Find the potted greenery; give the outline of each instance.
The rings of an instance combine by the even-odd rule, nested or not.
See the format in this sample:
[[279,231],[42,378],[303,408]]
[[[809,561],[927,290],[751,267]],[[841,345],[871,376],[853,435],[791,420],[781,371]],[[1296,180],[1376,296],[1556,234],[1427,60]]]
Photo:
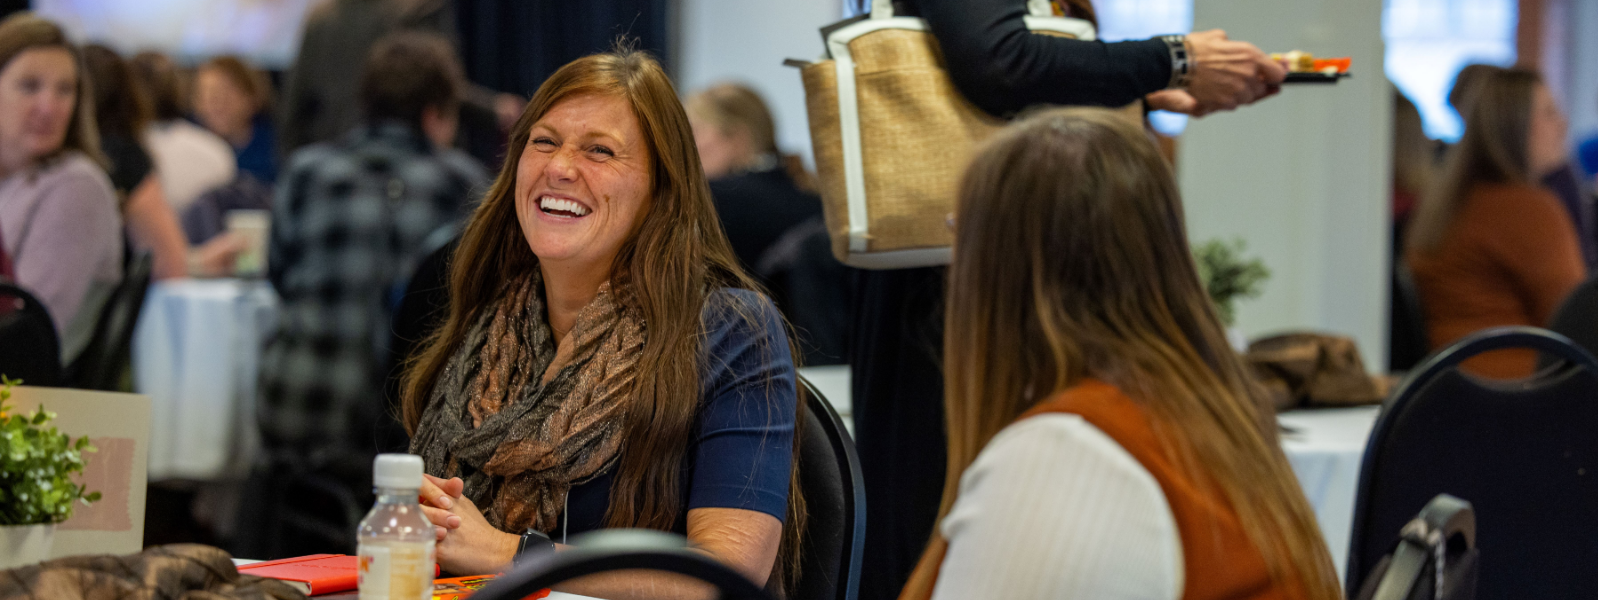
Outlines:
[[1235,303],[1237,299],[1257,297],[1270,272],[1260,259],[1243,257],[1245,245],[1242,239],[1235,238],[1229,242],[1220,240],[1210,240],[1194,247],[1193,251],[1198,272],[1209,296],[1227,330],[1229,341],[1239,352],[1246,350],[1247,340],[1235,327]]
[[68,519],[77,503],[87,504],[101,498],[98,492],[88,493],[85,487],[73,481],[72,475],[83,471],[85,464],[83,453],[96,451],[85,436],[74,441],[48,424],[56,415],[40,407],[28,414],[19,414],[8,405],[12,386],[21,383],[4,377],[0,382],[0,569],[36,563],[48,557],[55,525]]

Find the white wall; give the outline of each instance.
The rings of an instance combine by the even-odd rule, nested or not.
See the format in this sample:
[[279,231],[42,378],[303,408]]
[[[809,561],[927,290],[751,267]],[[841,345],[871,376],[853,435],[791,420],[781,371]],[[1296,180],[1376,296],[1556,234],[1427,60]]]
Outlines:
[[1250,338],[1282,330],[1318,329],[1355,338],[1369,368],[1385,370],[1388,273],[1391,98],[1382,70],[1381,0],[1233,0],[1195,2],[1195,30],[1222,28],[1233,38],[1252,42],[1269,52],[1301,49],[1322,56],[1352,56],[1354,77],[1332,86],[1307,85],[1289,86],[1279,95],[1257,105],[1192,121],[1180,141],[1178,166],[1191,237],[1195,242],[1217,237],[1243,237],[1251,254],[1261,257],[1273,273],[1261,297],[1238,304],[1238,325]]
[[678,0],[675,5],[678,29],[675,82],[684,96],[722,80],[736,80],[751,86],[764,97],[775,116],[779,147],[785,152],[801,154],[812,167],[808,124],[799,70],[782,65],[785,58],[814,60],[824,52],[818,28],[841,19],[842,3],[837,0]]

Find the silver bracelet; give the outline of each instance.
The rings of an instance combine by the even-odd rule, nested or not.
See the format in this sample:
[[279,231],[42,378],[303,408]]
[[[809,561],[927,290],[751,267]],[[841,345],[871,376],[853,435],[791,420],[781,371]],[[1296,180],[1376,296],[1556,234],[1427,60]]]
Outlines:
[[1184,35],[1166,35],[1159,38],[1166,43],[1170,55],[1171,65],[1171,77],[1167,88],[1181,88],[1187,86],[1191,77],[1193,65],[1190,60],[1190,54]]

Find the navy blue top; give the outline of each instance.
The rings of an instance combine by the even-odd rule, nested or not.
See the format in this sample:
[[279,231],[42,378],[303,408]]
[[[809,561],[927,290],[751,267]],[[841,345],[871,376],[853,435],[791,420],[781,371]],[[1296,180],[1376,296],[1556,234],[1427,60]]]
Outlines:
[[269,186],[275,182],[278,169],[276,153],[275,129],[268,118],[264,115],[254,118],[251,139],[244,148],[235,148],[238,171],[248,173]]
[[[748,290],[726,288],[710,294],[702,315],[705,329],[700,360],[701,406],[685,460],[682,488],[684,509],[672,531],[686,534],[686,511],[698,508],[734,508],[763,512],[783,521],[786,514],[797,406],[796,377],[788,340],[780,314],[770,301]],[[603,528],[615,471],[614,465],[608,472],[570,490],[568,512],[550,537],[560,542],[566,518],[572,535]]]

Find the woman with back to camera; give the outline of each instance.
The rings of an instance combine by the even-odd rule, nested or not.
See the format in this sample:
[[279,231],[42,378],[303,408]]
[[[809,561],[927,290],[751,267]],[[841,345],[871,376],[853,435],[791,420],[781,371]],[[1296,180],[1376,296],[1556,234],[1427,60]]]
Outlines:
[[[1285,77],[1285,69],[1251,44],[1229,39],[1221,29],[1107,44],[1028,33],[1024,19],[1033,0],[900,0],[895,14],[919,14],[935,37],[951,79],[963,96],[987,113],[1004,118],[1038,104],[1121,107],[1142,99],[1147,107],[1199,116],[1237,108],[1270,96]],[[865,600],[892,598],[901,590],[934,523],[943,482],[943,392],[938,350],[941,334],[944,267],[863,271],[857,280],[856,315],[850,354],[852,397],[860,460],[870,501],[860,595]],[[1088,0],[1052,0],[1054,13],[1095,22],[1094,10]]]
[[122,223],[116,198],[102,163],[91,103],[78,52],[57,25],[30,13],[17,13],[0,22],[0,234],[14,265],[18,284],[33,293],[49,311],[61,340],[63,364],[69,364],[89,343],[98,315],[123,275]]
[[1179,193],[1170,169],[1140,127],[1103,109],[1054,109],[1015,123],[978,151],[961,184],[947,302],[945,353],[948,471],[938,529],[901,598],[1294,599],[1340,599],[1336,574],[1308,503],[1280,447],[1270,406],[1227,341],[1189,253]]
[[193,108],[199,122],[229,143],[236,154],[237,168],[268,185],[274,184],[277,174],[275,131],[267,111],[271,90],[264,76],[235,56],[220,56],[203,63],[196,71]]
[[[686,115],[660,65],[642,53],[622,50],[582,58],[561,68],[540,87],[514,129],[502,172],[470,219],[451,263],[448,316],[408,369],[402,409],[413,452],[422,456],[431,477],[420,494],[429,517],[439,528],[438,562],[446,572],[489,573],[509,568],[521,547],[531,552],[556,551],[566,534],[613,527],[640,527],[684,533],[693,546],[768,588],[782,589],[796,563],[803,513],[793,461],[797,398],[794,366],[783,319],[739,267],[717,222]],[[711,591],[655,576],[615,575],[575,584],[569,591],[608,598],[706,597]]]
[[[1537,183],[1542,174],[1552,171],[1566,160],[1566,122],[1548,89],[1534,71],[1485,67],[1473,78],[1468,101],[1463,102],[1466,132],[1449,154],[1440,176],[1417,208],[1408,228],[1405,257],[1415,277],[1433,351],[1481,329],[1509,325],[1546,326],[1560,303],[1583,279],[1586,273],[1571,217],[1554,195]],[[1479,374],[1504,378],[1530,376],[1536,364],[1534,350],[1505,350],[1485,354],[1466,362],[1467,368]]]

